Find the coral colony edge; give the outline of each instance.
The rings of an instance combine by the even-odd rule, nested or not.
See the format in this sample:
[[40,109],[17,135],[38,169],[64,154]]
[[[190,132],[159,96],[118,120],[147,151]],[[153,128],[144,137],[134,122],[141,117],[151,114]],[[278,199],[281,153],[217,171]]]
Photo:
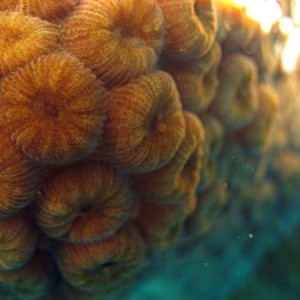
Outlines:
[[[292,138],[297,129],[288,127],[284,120],[294,117],[295,107],[292,101],[283,109],[280,86],[273,61],[272,38],[262,32],[258,23],[248,18],[244,11],[228,5],[227,1],[192,0],[0,0],[0,300],[59,299],[135,299],[133,289],[140,293],[136,300],[151,295],[150,278],[164,279],[154,270],[178,256],[178,263],[164,268],[163,275],[170,278],[183,271],[187,280],[182,280],[189,293],[185,299],[211,299],[226,293],[239,282],[238,278],[218,274],[220,266],[229,274],[228,268],[243,264],[240,280],[251,271],[245,248],[259,258],[268,246],[261,246],[263,238],[255,240],[260,249],[248,243],[260,228],[271,231],[277,228],[271,214],[280,214],[290,220],[291,205],[284,200],[296,194],[300,171],[297,138]],[[208,265],[210,274],[214,274],[214,284],[220,287],[217,292],[207,280]],[[192,258],[196,269],[185,269],[187,256]],[[178,285],[168,299],[181,299]],[[248,234],[236,242],[236,231]],[[289,231],[297,221],[286,222]]]

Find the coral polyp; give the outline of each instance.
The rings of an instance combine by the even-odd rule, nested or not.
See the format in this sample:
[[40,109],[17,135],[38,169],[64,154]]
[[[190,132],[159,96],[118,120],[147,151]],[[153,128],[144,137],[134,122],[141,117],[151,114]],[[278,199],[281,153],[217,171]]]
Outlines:
[[55,269],[54,265],[51,261],[46,259],[42,252],[38,252],[27,264],[18,269],[13,270],[9,271],[0,271],[0,275],[1,297],[4,297],[4,299],[38,299],[49,293],[53,287],[55,282]]
[[52,51],[58,47],[58,38],[59,34],[58,27],[55,25],[30,16],[25,16],[24,14],[16,12],[0,12],[0,75],[6,74]]
[[8,218],[0,219],[0,270],[7,271],[17,269],[24,266],[31,258],[36,248],[36,243],[38,234],[38,230],[30,218],[23,213],[20,213]]
[[199,182],[200,178],[200,174],[203,152],[204,130],[202,125],[194,114],[185,111],[184,115],[186,124],[186,130],[185,137],[170,163],[163,167],[157,170],[143,174],[132,175],[132,184],[137,192],[144,201],[161,204],[176,204],[185,202],[192,197]]
[[190,198],[186,198],[183,203],[175,204],[157,204],[148,202],[143,199],[140,199],[139,206],[139,210],[136,221],[139,228],[151,252],[160,252],[174,246],[182,234],[184,222],[190,214],[194,211],[196,204],[195,195]]
[[[144,173],[158,169],[165,165],[171,160],[184,138],[185,132],[185,122],[177,90],[174,82],[169,74],[161,71],[157,71],[140,77],[123,86],[110,91],[107,110],[107,119],[105,125],[103,137],[99,151],[103,158],[117,168],[127,172]],[[130,131],[130,135],[126,134]]]
[[58,1],[54,0],[20,0],[19,9],[23,12],[29,15],[35,16],[45,20],[52,21],[58,21],[63,19],[74,7],[78,2],[78,0],[62,0]]
[[174,0],[157,0],[161,8],[166,21],[166,45],[164,51],[167,55],[175,60],[189,62],[187,61],[196,60],[204,56],[209,50],[214,42],[217,31],[217,19],[214,1],[210,0],[190,0],[186,1]]
[[224,57],[220,65],[219,71],[220,75],[220,85],[215,100],[212,104],[211,107],[213,111],[222,121],[227,132],[232,132],[244,127],[252,121],[258,105],[256,86],[257,78],[257,68],[253,61],[243,54],[234,53]]
[[209,51],[202,57],[191,65],[181,64],[172,62],[168,62],[163,66],[165,70],[171,74],[175,81],[177,86],[184,109],[199,113],[206,110],[210,103],[213,101],[216,94],[219,82],[217,74],[219,65],[221,58],[221,50],[219,44],[215,43]]
[[[145,247],[144,242],[135,228],[128,224],[114,235],[105,240],[88,244],[79,244],[65,243],[60,247],[58,255],[58,265],[64,277],[73,285],[84,291],[104,291],[113,287],[125,281],[136,271],[143,261],[145,254]],[[71,258],[73,264],[68,264]]]
[[41,192],[40,198],[38,202],[37,216],[37,220],[42,230],[49,236],[75,242],[89,242],[102,240],[114,234],[129,218],[131,214],[133,201],[132,196],[121,177],[116,174],[113,170],[104,165],[91,163],[78,164],[60,169],[53,177],[46,182]]
[[237,138],[239,138],[244,144],[253,146],[256,145],[260,146],[265,144],[270,138],[269,138],[274,120],[279,108],[279,103],[278,96],[274,89],[270,85],[266,84],[260,84],[257,86],[258,100],[258,107],[253,120],[250,124],[237,133]]
[[139,1],[137,0],[118,1],[97,0],[83,0],[71,15],[64,23],[62,29],[62,35],[63,47],[82,61],[98,75],[107,85],[111,86],[123,84],[140,75],[153,70],[163,43],[162,37],[163,21],[161,13],[156,1],[152,0]]
[[19,0],[2,0],[0,3],[0,11],[4,11],[9,10],[7,11],[13,10],[17,7],[18,1]]
[[19,211],[33,201],[33,198],[38,189],[38,185],[40,180],[40,169],[36,166],[27,158],[22,155],[11,142],[8,137],[4,134],[2,129],[0,132],[0,191],[1,194],[0,199],[0,219],[16,214]]

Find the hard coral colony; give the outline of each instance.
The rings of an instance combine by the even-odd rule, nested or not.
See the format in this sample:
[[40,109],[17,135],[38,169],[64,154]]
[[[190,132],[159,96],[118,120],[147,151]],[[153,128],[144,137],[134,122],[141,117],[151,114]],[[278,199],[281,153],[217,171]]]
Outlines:
[[[216,161],[222,146],[224,135],[244,129],[246,125],[248,140],[261,140],[267,126],[259,126],[258,138],[251,136],[251,124],[259,105],[256,94],[257,89],[263,98],[270,88],[257,88],[256,63],[242,54],[231,53],[228,43],[234,33],[227,32],[220,39],[221,25],[218,31],[218,20],[227,15],[222,6],[211,0],[18,0],[0,0],[0,193],[0,299],[45,299],[46,295],[63,295],[72,299],[102,299],[113,290],[128,284],[145,260],[155,253],[169,249],[187,232],[203,234],[210,225],[202,210],[204,199],[208,202],[215,198],[214,187],[222,188],[216,170]],[[260,115],[260,120],[272,120],[273,110],[262,107],[261,114],[267,111],[266,117]],[[237,24],[247,31],[238,40],[249,40],[248,24]],[[213,200],[215,207],[224,205],[224,201]]]

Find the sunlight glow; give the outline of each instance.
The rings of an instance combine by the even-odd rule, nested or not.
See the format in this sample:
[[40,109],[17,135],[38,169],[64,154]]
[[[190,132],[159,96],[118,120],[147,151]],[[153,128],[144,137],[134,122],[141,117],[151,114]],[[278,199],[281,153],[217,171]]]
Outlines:
[[279,28],[281,33],[285,35],[288,35],[291,31],[293,28],[293,22],[291,18],[287,17],[283,17],[280,21],[279,24]]
[[246,0],[225,0],[223,4],[225,3],[227,5],[232,5],[238,8],[241,8],[245,6]]
[[246,3],[246,12],[249,18],[250,18],[256,21],[260,24],[263,31],[267,33],[270,32],[271,29],[274,24],[279,21],[282,16],[282,11],[280,6],[277,2],[276,0],[247,0]]
[[294,28],[290,33],[284,48],[283,51],[281,61],[282,59],[282,67],[285,72],[290,73],[294,71],[296,67],[300,52],[300,42],[299,44],[300,36],[300,28]]
[[230,5],[236,8],[245,9],[246,13],[249,18],[259,23],[263,31],[267,33],[269,32],[274,24],[279,21],[282,16],[282,11],[280,6],[276,0],[226,0],[221,2],[225,5]]
[[300,1],[298,0],[296,0],[293,2],[292,17],[295,24],[296,25],[300,26]]
[[222,3],[228,5],[245,12],[248,18],[259,23],[262,31],[266,33],[270,33],[273,25],[277,23],[281,35],[285,36],[283,49],[282,44],[278,45],[277,46],[282,50],[278,52],[280,58],[283,71],[287,73],[293,72],[296,68],[298,60],[300,56],[300,0],[294,0],[291,3],[291,17],[284,16],[280,4],[275,0],[223,0]]

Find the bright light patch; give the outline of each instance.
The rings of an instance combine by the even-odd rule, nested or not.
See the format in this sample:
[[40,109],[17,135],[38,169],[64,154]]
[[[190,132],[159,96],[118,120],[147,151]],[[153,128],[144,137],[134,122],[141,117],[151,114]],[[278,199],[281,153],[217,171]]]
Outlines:
[[293,3],[292,15],[294,23],[299,26],[300,24],[300,2],[299,0],[295,0]]
[[289,36],[283,51],[281,61],[282,59],[282,66],[284,71],[288,73],[290,73],[294,71],[296,67],[300,52],[300,42],[299,44],[300,36],[300,28],[294,28],[289,35]]
[[291,18],[287,17],[283,17],[280,21],[279,26],[280,32],[285,35],[288,35],[291,31],[293,28],[293,22]]
[[282,16],[282,11],[280,6],[277,2],[276,0],[246,0],[246,12],[249,18],[250,18],[260,23],[260,25],[263,31],[267,33],[270,31],[274,23],[278,22]]
[[[251,19],[259,23],[263,31],[269,33],[274,23],[278,22],[282,16],[282,12],[281,8],[279,4],[276,0],[221,0],[218,1],[222,1],[222,5],[226,5],[235,7],[239,9],[245,9],[247,16]],[[300,10],[299,13],[300,15]],[[300,22],[300,17],[299,20]]]

